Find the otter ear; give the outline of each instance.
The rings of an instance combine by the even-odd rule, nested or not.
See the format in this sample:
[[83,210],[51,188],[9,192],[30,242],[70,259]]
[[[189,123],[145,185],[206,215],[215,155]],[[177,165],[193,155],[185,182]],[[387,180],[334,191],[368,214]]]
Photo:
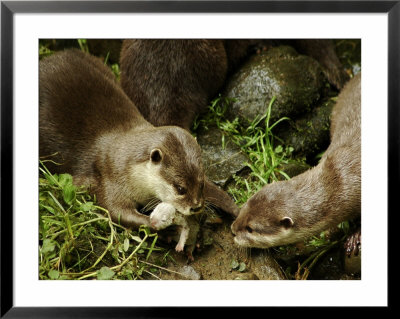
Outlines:
[[153,163],[158,163],[162,161],[163,155],[161,150],[156,148],[151,151],[150,158]]
[[280,224],[286,229],[288,229],[293,226],[294,222],[290,217],[284,216],[286,217],[284,217],[280,220]]

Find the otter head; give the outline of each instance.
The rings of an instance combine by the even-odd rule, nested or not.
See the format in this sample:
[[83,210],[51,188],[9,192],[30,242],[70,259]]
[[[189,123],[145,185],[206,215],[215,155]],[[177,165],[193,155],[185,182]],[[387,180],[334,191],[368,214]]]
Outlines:
[[298,219],[295,219],[293,210],[286,205],[287,197],[283,195],[280,181],[266,186],[252,197],[247,202],[241,209],[237,219],[232,223],[231,230],[235,236],[234,240],[239,246],[248,247],[266,248],[274,246],[283,245],[297,241],[298,235],[297,227],[298,225]]
[[159,132],[155,142],[148,152],[148,160],[146,165],[149,179],[149,186],[153,193],[152,195],[161,201],[170,204],[179,212],[185,215],[189,215],[201,212],[204,205],[204,199],[203,194],[205,178],[204,173],[201,156],[201,150],[195,139],[186,131],[178,127],[160,127],[155,129]]

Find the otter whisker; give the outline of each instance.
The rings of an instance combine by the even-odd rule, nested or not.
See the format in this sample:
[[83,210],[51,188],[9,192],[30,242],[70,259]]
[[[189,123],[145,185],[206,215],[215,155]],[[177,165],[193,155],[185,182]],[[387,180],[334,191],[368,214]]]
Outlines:
[[141,209],[144,211],[148,211],[152,210],[160,203],[162,202],[156,197],[152,197],[154,198],[151,198],[147,204]]

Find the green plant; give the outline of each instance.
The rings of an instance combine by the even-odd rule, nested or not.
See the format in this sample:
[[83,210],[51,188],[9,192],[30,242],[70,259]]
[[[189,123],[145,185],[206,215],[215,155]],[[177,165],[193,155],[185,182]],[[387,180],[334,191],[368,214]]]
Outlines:
[[231,187],[229,190],[238,204],[242,204],[263,186],[282,177],[289,180],[289,176],[281,169],[282,164],[287,164],[293,150],[291,146],[275,146],[275,138],[272,131],[281,121],[288,120],[286,116],[270,124],[271,109],[276,98],[273,98],[270,102],[264,115],[255,119],[250,123],[244,125],[236,118],[230,122],[225,116],[226,110],[235,99],[219,96],[211,102],[208,113],[200,119],[196,120],[193,129],[196,130],[200,127],[207,129],[210,125],[215,125],[223,132],[221,143],[224,149],[227,138],[231,139],[235,144],[239,146],[242,152],[248,156],[249,160],[245,165],[251,169],[250,177],[244,178],[234,175],[235,187]]
[[51,174],[42,161],[40,161],[39,194],[39,279],[84,279],[88,278],[107,279],[140,279],[147,275],[157,277],[151,270],[160,266],[149,263],[151,255],[156,252],[163,253],[164,249],[156,246],[158,235],[152,232],[145,226],[140,227],[138,231],[132,231],[112,221],[108,210],[96,205],[96,199],[91,196],[86,188],[74,186],[72,176],[68,174]]

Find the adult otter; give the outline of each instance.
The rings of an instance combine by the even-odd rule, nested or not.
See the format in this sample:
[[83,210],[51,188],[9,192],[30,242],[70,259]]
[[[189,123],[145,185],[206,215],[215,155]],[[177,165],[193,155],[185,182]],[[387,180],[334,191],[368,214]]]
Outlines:
[[127,94],[137,106],[145,118],[155,126],[172,125],[177,125],[189,130],[195,117],[207,106],[209,101],[218,91],[225,79],[227,70],[227,59],[223,41],[219,40],[152,40],[124,40],[122,47],[120,60],[121,78],[121,85]]
[[[39,80],[39,108],[40,114],[39,127],[40,157],[56,154],[52,159],[62,165],[47,164],[52,172],[67,172],[74,176],[74,182],[78,185],[90,185],[92,193],[96,193],[99,203],[109,209],[113,219],[127,226],[136,227],[142,224],[150,226],[149,216],[140,213],[138,209],[154,200],[169,204],[182,214],[189,215],[196,212],[203,207],[204,199],[216,192],[212,185],[203,190],[205,184],[200,148],[194,138],[184,129],[172,126],[155,127],[145,120],[132,102],[118,85],[113,74],[99,59],[77,50],[68,50],[53,55],[40,61]],[[221,191],[219,195],[224,210],[231,213],[236,208],[229,196]]]
[[273,246],[283,245],[300,241],[338,224],[342,221],[350,219],[360,215],[361,208],[361,75],[360,73],[346,84],[338,98],[332,114],[331,129],[331,143],[317,166],[290,180],[276,182],[265,186],[251,198],[247,202],[241,209],[238,217],[231,226],[232,232],[236,235],[234,240],[239,246],[266,248]]

